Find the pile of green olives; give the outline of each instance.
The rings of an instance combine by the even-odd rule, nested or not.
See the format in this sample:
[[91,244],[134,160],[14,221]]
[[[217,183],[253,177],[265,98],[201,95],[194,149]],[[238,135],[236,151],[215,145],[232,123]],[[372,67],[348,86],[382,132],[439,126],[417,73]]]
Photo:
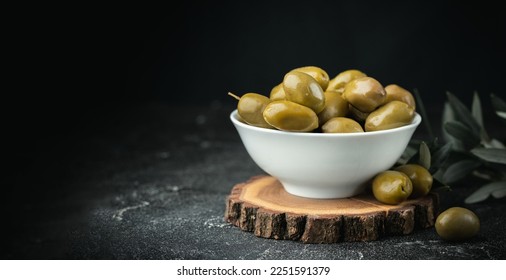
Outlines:
[[[392,170],[383,171],[376,175],[372,182],[372,191],[375,198],[382,203],[395,205],[403,202],[410,198],[416,198],[425,196],[430,192],[433,181],[433,177],[426,168],[416,164],[407,164],[396,167]],[[438,215],[435,224],[435,229],[437,233],[443,240],[456,242],[467,240],[475,236],[479,232],[480,226],[480,221],[477,215],[468,209],[460,207],[452,207]]]
[[375,198],[379,201],[386,204],[398,204],[410,198],[415,198],[422,197],[428,194],[432,188],[433,178],[430,172],[425,168],[417,164],[404,164],[406,165],[401,165],[391,170],[384,171],[376,175],[372,183],[372,191]]
[[247,93],[239,97],[231,93],[228,94],[239,100],[237,108],[239,116],[246,123],[258,127],[297,132],[350,133],[359,133],[390,129],[410,124],[414,118],[416,106],[413,96],[409,91],[395,84],[383,87],[381,83],[375,79],[358,70],[352,69],[341,72],[330,80],[328,73],[320,67],[312,66],[307,66],[294,69],[286,73],[281,83],[272,88],[269,97],[256,93]]

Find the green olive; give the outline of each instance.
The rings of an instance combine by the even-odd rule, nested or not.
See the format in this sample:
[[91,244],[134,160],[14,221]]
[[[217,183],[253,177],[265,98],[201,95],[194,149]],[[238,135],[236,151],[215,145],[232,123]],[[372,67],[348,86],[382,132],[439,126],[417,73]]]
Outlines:
[[411,195],[413,187],[410,179],[403,173],[396,171],[389,170],[380,173],[373,179],[372,188],[373,193],[376,199],[381,202],[387,204],[398,204],[404,201]]
[[267,123],[280,130],[286,131],[305,132],[315,130],[318,126],[318,118],[315,112],[309,108],[299,104],[289,101],[277,100],[279,101],[273,101],[267,105],[263,113],[264,118]]
[[284,93],[283,83],[280,83],[272,89],[270,93],[270,97],[271,101],[281,100],[285,100],[286,98],[285,91]]
[[332,91],[336,91],[341,92],[343,91],[346,84],[355,79],[365,77],[368,75],[358,70],[352,69],[351,70],[347,70],[340,73],[335,77],[331,80],[329,81],[328,85],[327,90]]
[[314,78],[307,74],[302,72],[296,71],[291,71],[285,75],[283,82],[283,87],[286,94],[286,99],[288,100],[310,108],[316,113],[320,113],[324,108],[325,103],[325,99],[324,92],[321,87]]
[[344,98],[351,104],[359,110],[365,113],[368,113],[373,111],[378,107],[384,104],[386,97],[386,93],[382,85],[375,79],[371,77],[361,77],[353,80],[346,84],[343,94]]
[[391,84],[385,87],[386,96],[386,100],[385,103],[387,103],[395,100],[403,102],[411,106],[415,109],[416,109],[416,103],[414,98],[412,94],[407,90],[395,84]]
[[430,191],[432,187],[433,180],[432,176],[427,169],[417,164],[407,164],[396,167],[394,170],[401,172],[407,175],[410,179],[412,183],[413,187],[413,191],[410,197],[413,198],[421,197],[427,195]]
[[321,87],[324,92],[328,86],[329,82],[329,76],[326,71],[321,68],[314,66],[305,66],[307,67],[302,67],[294,69],[293,71],[296,71],[305,73],[313,77]]
[[436,231],[441,238],[445,240],[452,241],[462,241],[470,238],[476,235],[479,231],[480,227],[480,223],[479,219],[476,214],[469,210],[465,208],[457,207],[452,207],[443,212],[438,216],[436,220],[435,227]]
[[324,93],[325,97],[325,104],[324,109],[318,114],[319,122],[320,126],[325,123],[332,118],[337,117],[344,117],[348,112],[348,102],[342,98],[341,94],[333,91],[327,91]]
[[360,122],[364,122],[367,118],[370,113],[366,113],[362,112],[350,104],[349,107],[349,115],[354,119]]
[[325,133],[347,133],[364,132],[364,131],[359,123],[352,119],[343,117],[334,117],[327,121],[322,127],[322,131]]
[[247,93],[240,97],[237,96],[231,93],[228,94],[239,100],[237,107],[238,113],[242,120],[248,124],[259,127],[268,128],[273,128],[263,119],[263,112],[265,108],[271,101],[270,99],[265,96],[255,93]]
[[376,110],[370,113],[365,122],[365,131],[373,131],[384,130],[403,126],[411,123],[414,117],[414,108],[403,102],[397,101],[392,101],[382,106]]

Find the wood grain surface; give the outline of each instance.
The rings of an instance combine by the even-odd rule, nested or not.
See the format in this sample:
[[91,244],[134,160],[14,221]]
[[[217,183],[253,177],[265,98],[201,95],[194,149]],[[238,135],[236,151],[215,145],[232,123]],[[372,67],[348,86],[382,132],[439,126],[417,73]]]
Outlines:
[[388,205],[378,202],[371,194],[367,193],[350,198],[338,199],[312,199],[295,196],[286,192],[281,184],[276,178],[269,176],[256,176],[246,182],[235,185],[227,199],[226,205],[225,220],[244,231],[252,232],[257,236],[265,238],[296,240],[306,243],[333,243],[345,241],[370,241],[379,239],[383,236],[402,235],[409,234],[418,228],[427,228],[433,226],[437,213],[438,200],[436,195],[430,194],[421,198],[409,200],[397,205]]

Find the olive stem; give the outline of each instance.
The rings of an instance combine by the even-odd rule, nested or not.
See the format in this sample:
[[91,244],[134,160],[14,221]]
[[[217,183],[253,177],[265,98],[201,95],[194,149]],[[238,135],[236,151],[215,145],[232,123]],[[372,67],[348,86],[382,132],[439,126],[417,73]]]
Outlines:
[[231,96],[239,101],[240,99],[241,98],[236,95],[230,92],[228,92],[228,95]]

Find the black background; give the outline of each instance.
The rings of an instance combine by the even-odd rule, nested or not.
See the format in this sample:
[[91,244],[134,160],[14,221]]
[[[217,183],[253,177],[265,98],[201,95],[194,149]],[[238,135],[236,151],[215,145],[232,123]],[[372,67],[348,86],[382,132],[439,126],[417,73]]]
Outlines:
[[154,103],[175,107],[188,106],[234,106],[236,101],[226,95],[229,90],[240,95],[251,91],[268,95],[272,87],[280,82],[287,71],[297,67],[311,65],[322,67],[333,77],[342,71],[352,68],[359,69],[385,84],[396,83],[410,90],[417,88],[429,112],[429,122],[439,125],[446,91],[451,91],[470,107],[473,91],[480,93],[485,114],[485,124],[498,121],[490,105],[489,93],[504,97],[504,68],[506,64],[505,19],[497,5],[486,1],[470,4],[452,1],[184,1],[161,6],[120,5],[31,7],[11,24],[22,29],[13,32],[12,44],[16,54],[12,73],[17,77],[14,93],[6,95],[14,100],[15,113],[8,116],[7,126],[13,128],[14,144],[31,145],[36,150],[73,145],[66,137],[79,133],[93,134],[109,125],[107,121],[119,115],[131,115],[137,106]]
[[[4,44],[10,49],[5,55],[13,61],[5,78],[10,88],[4,94],[5,150],[10,157],[6,188],[7,208],[16,204],[21,197],[26,200],[26,209],[32,209],[29,202],[44,199],[57,201],[66,187],[65,182],[78,175],[66,165],[70,161],[77,161],[95,147],[85,145],[92,139],[108,133],[129,129],[120,123],[122,119],[139,117],[148,104],[163,104],[170,108],[223,106],[233,108],[235,101],[226,95],[229,90],[240,95],[247,92],[256,92],[268,95],[272,87],[279,83],[286,72],[296,67],[312,65],[322,67],[333,77],[342,71],[352,68],[359,69],[385,84],[396,83],[408,89],[418,89],[429,112],[431,122],[438,122],[448,89],[470,106],[473,91],[479,91],[485,111],[485,120],[495,122],[488,97],[491,92],[504,98],[505,34],[505,18],[499,7],[487,1],[470,4],[453,1],[277,1],[181,1],[159,6],[120,5],[19,7],[8,11],[16,15],[8,24]],[[9,222],[16,214],[10,209],[5,220]],[[144,108],[139,114],[135,108]]]
[[[274,3],[259,5],[254,1],[234,1],[229,4],[214,3],[188,4],[168,10],[161,15],[142,12],[114,15],[110,19],[106,13],[102,19],[106,31],[98,30],[103,37],[98,39],[96,49],[99,58],[112,58],[105,63],[121,62],[117,65],[108,65],[115,71],[125,72],[119,79],[116,89],[123,87],[129,98],[159,98],[168,102],[205,103],[215,100],[225,100],[225,93],[229,90],[240,93],[251,91],[267,94],[273,86],[279,83],[286,72],[293,68],[306,65],[317,65],[327,70],[331,76],[350,68],[358,68],[386,84],[398,83],[408,88],[418,88],[425,95],[439,99],[448,90],[468,96],[474,89],[484,94],[501,91],[502,66],[505,62],[504,19],[499,8],[486,4],[439,3],[413,2],[309,1],[278,1]],[[93,26],[101,30],[100,25]]]
[[343,70],[354,68],[361,70],[385,84],[396,83],[408,89],[418,88],[427,106],[439,113],[446,98],[445,91],[451,91],[469,105],[473,91],[481,93],[484,106],[488,105],[490,92],[504,97],[503,84],[505,57],[505,20],[499,7],[486,1],[470,4],[453,1],[216,1],[211,2],[183,1],[164,6],[148,7],[139,5],[46,7],[43,12],[33,8],[15,23],[23,31],[14,33],[13,46],[17,53],[14,74],[20,73],[19,91],[12,95],[23,107],[19,119],[37,128],[41,122],[57,131],[103,118],[123,104],[159,102],[176,106],[189,105],[229,104],[234,101],[226,96],[227,90],[236,93],[256,92],[267,95],[272,87],[280,82],[287,71],[297,67],[311,65],[322,67],[333,77]]

